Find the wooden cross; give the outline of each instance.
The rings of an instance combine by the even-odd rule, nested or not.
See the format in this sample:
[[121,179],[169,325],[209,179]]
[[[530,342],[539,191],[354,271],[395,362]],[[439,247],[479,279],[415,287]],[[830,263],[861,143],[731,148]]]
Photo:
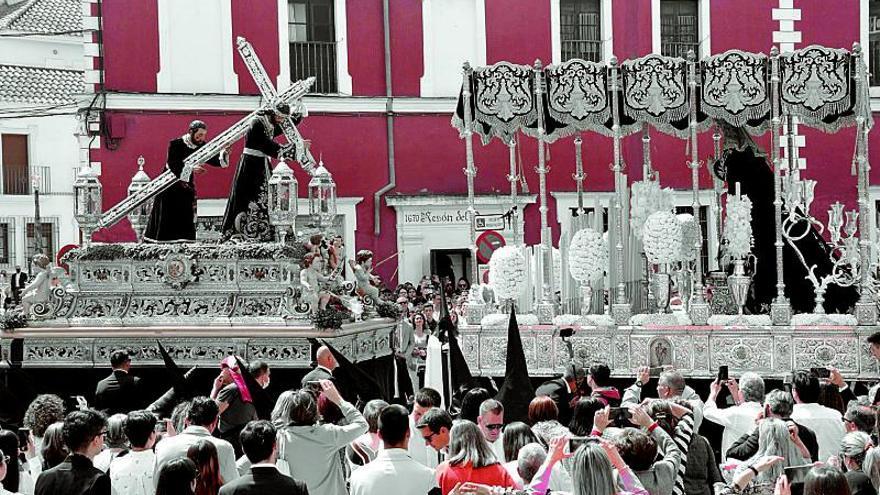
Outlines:
[[[127,197],[109,209],[102,216],[97,228],[107,228],[115,224],[133,210],[167,189],[179,180],[188,181],[195,165],[203,163],[231,145],[247,133],[254,119],[260,112],[271,109],[281,103],[293,104],[303,97],[314,83],[315,78],[311,77],[294,83],[279,95],[268,81],[268,77],[249,43],[244,38],[238,37],[239,50],[264,97],[260,107],[213,138],[186,159],[179,178],[167,169],[136,193]],[[281,125],[289,142],[296,145],[297,159],[305,170],[311,174],[315,167],[315,163],[304,141],[289,117]]]
[[[263,97],[267,101],[280,103],[274,86],[250,43],[244,37],[237,37],[237,48],[251,75]],[[280,125],[288,142],[296,146],[296,159],[305,171],[312,175],[314,171],[316,164],[307,144],[301,136],[292,119],[287,116]]]

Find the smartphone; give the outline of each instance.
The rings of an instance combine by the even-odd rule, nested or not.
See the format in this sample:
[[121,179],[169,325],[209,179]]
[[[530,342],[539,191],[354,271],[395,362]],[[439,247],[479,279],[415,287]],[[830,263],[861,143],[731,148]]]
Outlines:
[[628,424],[629,420],[632,418],[632,414],[628,408],[622,407],[611,407],[609,413],[609,418],[613,421],[615,425],[620,426]]
[[18,428],[17,433],[19,448],[23,450],[27,449],[28,445],[30,441],[31,431],[29,428]]
[[784,468],[784,472],[789,481],[790,484],[800,483],[804,482],[807,475],[814,466],[811,464],[804,465],[794,466]]
[[649,376],[654,377],[658,377],[665,369],[665,367],[661,366],[657,367],[650,367],[649,370]]
[[820,379],[826,378],[830,378],[830,371],[828,368],[818,367],[814,367],[810,369],[810,370],[813,375]]
[[719,383],[721,383],[725,382],[730,379],[729,378],[729,369],[727,365],[721,365],[723,366],[719,366],[717,377]]
[[593,442],[598,442],[598,439],[594,437],[576,437],[569,437],[568,452],[573,453],[577,451],[582,445]]

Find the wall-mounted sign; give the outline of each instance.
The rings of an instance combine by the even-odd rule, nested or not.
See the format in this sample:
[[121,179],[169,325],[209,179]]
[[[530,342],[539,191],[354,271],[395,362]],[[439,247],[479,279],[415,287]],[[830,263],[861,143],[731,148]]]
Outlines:
[[403,224],[431,225],[440,225],[467,224],[468,220],[468,214],[466,209],[448,210],[432,209],[428,208],[421,211],[408,212],[403,215]]
[[490,214],[486,215],[475,215],[475,228],[477,231],[498,230],[504,230],[507,222],[504,214]]
[[476,240],[476,252],[478,260],[482,263],[488,263],[494,251],[502,246],[506,245],[506,241],[500,233],[492,230],[485,231]]

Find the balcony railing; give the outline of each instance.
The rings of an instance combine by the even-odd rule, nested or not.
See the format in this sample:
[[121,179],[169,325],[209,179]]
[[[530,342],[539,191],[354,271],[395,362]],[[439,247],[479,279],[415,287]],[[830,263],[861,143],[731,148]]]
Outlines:
[[296,81],[312,76],[317,79],[312,89],[312,93],[338,93],[337,78],[337,64],[336,43],[331,41],[310,41],[308,42],[290,42],[290,62],[291,80]]
[[561,49],[562,61],[566,61],[572,59],[582,59],[587,61],[598,62],[602,60],[602,41],[594,40],[563,40]]
[[691,42],[679,42],[663,41],[661,44],[661,53],[666,56],[685,58],[687,57],[689,51],[693,50],[696,56],[699,56],[699,44]]
[[0,175],[1,186],[0,191],[6,195],[28,195],[33,194],[35,184],[41,194],[52,194],[51,181],[51,167],[47,166],[35,166],[26,170],[11,168],[5,168]]

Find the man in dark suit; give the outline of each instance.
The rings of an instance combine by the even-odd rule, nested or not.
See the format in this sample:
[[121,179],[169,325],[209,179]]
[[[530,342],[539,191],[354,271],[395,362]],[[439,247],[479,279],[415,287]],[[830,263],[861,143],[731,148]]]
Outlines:
[[97,385],[95,395],[95,408],[109,415],[120,413],[126,413],[132,410],[140,409],[141,401],[138,395],[139,378],[130,376],[131,360],[127,350],[119,349],[112,352],[110,359],[112,371],[111,375],[100,381]]
[[333,371],[338,365],[335,359],[330,351],[327,347],[322,345],[317,349],[316,356],[317,366],[303,377],[300,385],[305,388],[308,382],[316,382],[322,380],[333,380]]
[[[794,400],[790,393],[780,390],[773,390],[765,396],[764,410],[758,418],[776,418],[781,419],[797,427],[797,435],[810,452],[811,462],[819,461],[819,447],[815,433],[805,426],[796,423],[790,419],[794,406]],[[727,452],[727,457],[739,460],[745,460],[749,459],[758,452],[759,444],[759,430],[756,424],[752,431],[743,435],[731,445]]]
[[11,291],[13,303],[18,305],[21,301],[21,293],[25,287],[29,276],[21,271],[21,265],[16,266],[16,272],[11,277]]
[[251,421],[242,431],[240,437],[241,443],[246,456],[251,463],[250,471],[237,479],[226,484],[219,490],[219,495],[251,495],[274,494],[308,495],[308,490],[305,484],[280,473],[276,465],[277,452],[276,429],[271,422],[265,420]]
[[566,367],[563,377],[548,381],[540,385],[536,390],[535,396],[547,396],[551,398],[557,406],[559,413],[559,422],[564,425],[568,425],[572,414],[571,402],[578,389],[577,379],[578,371],[574,365],[570,365]]
[[60,464],[40,474],[36,482],[35,495],[109,495],[111,491],[111,484],[107,474],[93,466],[92,460],[103,448],[107,425],[105,416],[97,411],[89,409],[82,411],[73,411],[65,417],[62,433],[64,442],[72,453]]

